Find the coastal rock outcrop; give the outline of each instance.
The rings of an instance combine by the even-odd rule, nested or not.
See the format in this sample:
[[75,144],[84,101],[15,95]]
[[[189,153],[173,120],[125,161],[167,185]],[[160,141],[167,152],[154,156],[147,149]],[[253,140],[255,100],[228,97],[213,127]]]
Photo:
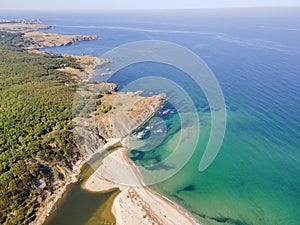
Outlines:
[[24,34],[24,38],[30,39],[33,43],[29,48],[33,49],[38,48],[54,47],[59,46],[67,46],[81,41],[85,41],[94,40],[98,39],[98,36],[94,35],[90,36],[74,35],[63,35],[54,33],[34,32],[28,32]]
[[105,139],[119,138],[123,138],[127,136],[133,132],[146,122],[148,119],[164,105],[166,101],[166,96],[163,94],[146,97],[140,96],[141,92],[130,92],[126,93],[120,92],[113,92],[110,94],[106,94],[101,96],[98,100],[98,104],[96,114],[96,122],[99,135]]
[[83,157],[88,158],[95,153],[101,151],[101,147],[110,140],[122,139],[128,136],[149,120],[157,111],[163,107],[167,100],[165,94],[156,95],[145,97],[141,95],[142,91],[132,92],[117,92],[118,86],[112,83],[101,82],[99,83],[85,83],[78,89],[73,106],[73,117],[74,133],[76,136],[78,147]]

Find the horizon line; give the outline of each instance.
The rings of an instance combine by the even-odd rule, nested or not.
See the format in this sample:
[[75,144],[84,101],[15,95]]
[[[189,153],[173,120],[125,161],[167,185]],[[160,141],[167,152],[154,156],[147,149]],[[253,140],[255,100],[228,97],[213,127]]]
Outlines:
[[222,10],[239,9],[265,9],[269,8],[282,9],[288,9],[286,8],[292,9],[296,9],[300,8],[300,4],[295,6],[246,6],[218,7],[213,7],[193,8],[168,8],[162,9],[158,8],[144,9],[146,8],[134,9],[83,9],[0,9],[0,11],[14,11],[31,12],[35,11],[44,12],[94,12],[113,11],[120,11],[124,12],[129,11],[169,11],[190,10],[217,10],[224,9]]

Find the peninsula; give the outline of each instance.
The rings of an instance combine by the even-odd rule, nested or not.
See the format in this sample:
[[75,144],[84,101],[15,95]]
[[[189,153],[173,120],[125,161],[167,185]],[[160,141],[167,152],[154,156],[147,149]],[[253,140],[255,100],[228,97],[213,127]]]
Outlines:
[[96,40],[98,37],[95,35],[86,36],[88,35],[63,35],[54,33],[38,32],[35,31],[39,30],[44,30],[49,29],[53,26],[46,25],[37,20],[0,20],[0,31],[1,39],[0,43],[10,42],[8,44],[17,47],[22,47],[28,49],[37,49],[49,47],[61,46],[65,46],[76,43],[82,41]]

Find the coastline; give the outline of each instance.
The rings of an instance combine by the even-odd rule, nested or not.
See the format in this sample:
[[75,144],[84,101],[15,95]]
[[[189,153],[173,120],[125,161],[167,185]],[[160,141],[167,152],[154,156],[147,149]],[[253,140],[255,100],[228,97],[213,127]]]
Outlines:
[[74,183],[78,182],[78,178],[83,168],[89,160],[93,158],[95,154],[100,153],[105,150],[108,149],[116,144],[120,140],[110,140],[109,142],[105,144],[101,150],[102,151],[97,152],[89,157],[85,158],[86,159],[81,159],[75,164],[74,168],[70,177],[65,184],[55,191],[53,195],[44,202],[45,205],[46,206],[37,211],[37,219],[30,223],[29,225],[43,225],[46,220],[55,209],[55,206],[60,199],[63,198],[65,193],[70,185]]
[[[142,176],[131,160],[126,155],[128,148],[123,146],[102,159],[103,163],[112,156],[117,156],[113,159],[121,162],[126,166],[127,170],[122,174],[126,181],[130,180],[131,185],[121,185],[116,182],[110,182],[102,177],[97,176],[97,171],[93,173],[84,184],[84,189],[91,192],[102,192],[109,191],[116,188],[120,188],[120,193],[114,198],[111,210],[113,214],[116,218],[117,224],[124,224],[129,220],[131,225],[140,224],[161,224],[165,225],[172,224],[200,224],[189,212],[164,196],[144,185]],[[121,140],[108,139],[107,142],[102,149],[84,158],[79,159],[68,174],[67,179],[60,183],[58,188],[51,195],[47,196],[43,203],[44,207],[39,208],[36,213],[36,219],[29,224],[32,225],[42,225],[50,214],[54,211],[57,203],[63,196],[71,184],[78,182],[78,178],[84,165],[97,154],[111,147]],[[108,63],[108,61],[94,56],[73,56],[62,54],[66,57],[71,57],[79,61],[84,68],[84,72],[80,72],[71,68],[67,68],[60,70],[63,72],[68,72],[72,73],[82,79],[84,74],[89,77],[94,73],[96,67]],[[142,126],[153,116],[156,111],[150,113],[147,117],[132,130]],[[93,185],[90,184],[92,179],[96,180]],[[71,42],[83,41],[80,39]],[[92,40],[96,37],[85,39]],[[126,142],[126,137],[121,141]],[[35,50],[38,52],[43,53],[43,51]],[[135,218],[131,217],[135,214]],[[129,197],[131,194],[132,198]]]
[[[48,47],[58,47],[71,45],[80,42],[84,41],[97,40],[99,37],[95,35],[66,35],[55,33],[50,33],[41,31],[46,30],[51,28],[54,26],[44,25],[41,21],[37,21],[33,20],[34,22],[30,20],[4,20],[4,22],[0,23],[0,32],[5,32],[13,34],[22,40],[22,46],[18,45],[14,47],[20,47],[27,50],[47,48]],[[13,46],[15,44],[9,43]]]
[[[44,223],[53,211],[56,210],[55,206],[60,199],[63,198],[64,193],[67,191],[69,186],[74,183],[78,182],[78,178],[84,165],[90,160],[97,154],[103,152],[108,149],[115,146],[117,143],[122,141],[125,142],[126,138],[122,140],[115,138],[109,138],[104,146],[99,150],[90,155],[85,156],[77,161],[72,170],[67,172],[67,178],[64,183],[60,183],[58,188],[50,195],[46,197],[45,201],[43,203],[43,207],[37,209],[36,215],[36,219],[29,224],[32,225],[43,225]],[[99,66],[109,63],[108,60],[89,55],[81,56],[74,56],[66,54],[61,54],[65,57],[69,57],[73,58],[77,61],[83,66],[84,70],[83,72],[70,68],[66,68],[61,70],[63,72],[69,72],[75,74],[78,78],[85,79],[91,77],[95,73],[95,69]],[[153,112],[147,115],[140,124],[136,125],[138,126],[127,128],[130,130],[129,133],[130,134],[137,129],[147,122],[155,113],[157,109],[153,109],[152,108]],[[36,49],[36,53],[43,54],[43,51],[37,50]],[[109,187],[106,191],[113,189]]]
[[[128,223],[132,225],[145,224],[161,224],[165,225],[172,224],[188,224],[201,225],[189,212],[166,197],[158,193],[144,185],[142,176],[135,166],[126,155],[128,148],[126,147],[120,147],[119,149],[113,152],[103,159],[101,166],[94,172],[82,186],[82,188],[90,192],[105,192],[116,188],[120,188],[120,192],[113,201],[112,211],[116,219],[117,224],[124,224]],[[132,184],[121,184],[116,181],[124,179],[124,178]],[[118,162],[112,165],[111,161]],[[111,179],[107,178],[111,174]],[[121,172],[125,170],[125,174]],[[112,172],[117,170],[117,173]],[[126,170],[124,167],[125,164]]]
[[[182,116],[189,115],[172,110],[184,106],[183,96],[171,93],[169,102],[153,118],[130,137],[127,157],[143,175],[144,182],[161,180],[174,170],[174,176],[160,183],[149,185],[151,189],[186,209],[202,224],[298,224],[300,220],[300,185],[299,173],[300,169],[300,157],[297,147],[300,142],[297,134],[300,128],[300,77],[296,76],[300,68],[300,46],[298,39],[297,9],[280,8],[199,9],[157,10],[130,12],[110,11],[88,12],[54,11],[45,10],[28,11],[25,7],[20,10],[3,11],[2,18],[39,18],[51,29],[31,30],[66,35],[100,35],[97,41],[83,41],[69,46],[40,49],[26,49],[33,44],[22,38],[25,28],[1,37],[1,63],[2,67],[0,93],[4,104],[0,108],[2,127],[0,145],[2,149],[1,198],[1,224],[28,224],[36,219],[36,213],[46,211],[51,199],[55,201],[43,225],[82,225],[117,224],[111,210],[118,190],[102,192],[90,192],[82,189],[83,183],[92,175],[97,164],[111,152],[117,150],[117,145],[105,152],[97,154],[87,163],[83,161],[76,148],[62,145],[57,142],[73,144],[73,128],[71,119],[65,120],[72,110],[72,91],[77,89],[77,82],[84,73],[84,67],[78,67],[73,57],[89,55],[100,56],[115,47],[128,43],[152,39],[178,44],[202,59],[212,71],[220,85],[225,99],[227,116],[226,121],[227,127],[222,147],[211,166],[204,172],[199,172],[199,166],[211,137],[212,115],[219,113],[211,110],[205,95],[185,72],[171,65],[152,62],[138,63],[118,71],[114,65],[120,64],[113,61],[98,70],[97,79],[106,80],[105,74],[116,73],[110,80],[115,80],[121,89],[126,90],[135,86],[146,87],[143,96],[158,92],[151,75],[164,78],[175,83],[187,93],[196,107],[196,113],[200,120],[200,134],[197,139],[184,129],[191,124],[182,122]],[[171,58],[178,58],[179,64],[190,60],[181,54],[171,54]],[[194,140],[196,148],[188,161],[184,160],[191,145]],[[67,184],[75,170],[76,163],[81,167],[74,182]],[[130,82],[150,75],[149,83],[139,82],[129,87]],[[179,157],[174,157],[174,162],[163,161],[174,154],[179,143]],[[54,196],[60,188],[62,192],[58,200]],[[62,58],[61,54],[69,54],[70,60]],[[128,60],[116,55],[115,60]],[[62,8],[62,3],[58,5],[50,7]],[[166,115],[161,113],[171,108]],[[149,125],[154,125],[152,129],[148,132]],[[97,149],[89,148],[91,153]],[[177,166],[182,168],[176,173]]]

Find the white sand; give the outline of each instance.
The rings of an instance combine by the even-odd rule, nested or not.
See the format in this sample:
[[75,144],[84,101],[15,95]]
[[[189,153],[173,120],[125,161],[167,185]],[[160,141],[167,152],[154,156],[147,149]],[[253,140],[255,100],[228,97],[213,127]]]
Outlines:
[[113,202],[112,211],[116,218],[117,225],[151,225],[155,224],[168,225],[180,225],[199,224],[187,211],[169,200],[148,188],[142,185],[142,181],[141,177],[134,166],[129,160],[126,155],[127,148],[120,148],[109,155],[103,160],[101,165],[97,170],[87,181],[84,185],[84,188],[93,192],[101,192],[115,188],[119,188],[121,191]]

